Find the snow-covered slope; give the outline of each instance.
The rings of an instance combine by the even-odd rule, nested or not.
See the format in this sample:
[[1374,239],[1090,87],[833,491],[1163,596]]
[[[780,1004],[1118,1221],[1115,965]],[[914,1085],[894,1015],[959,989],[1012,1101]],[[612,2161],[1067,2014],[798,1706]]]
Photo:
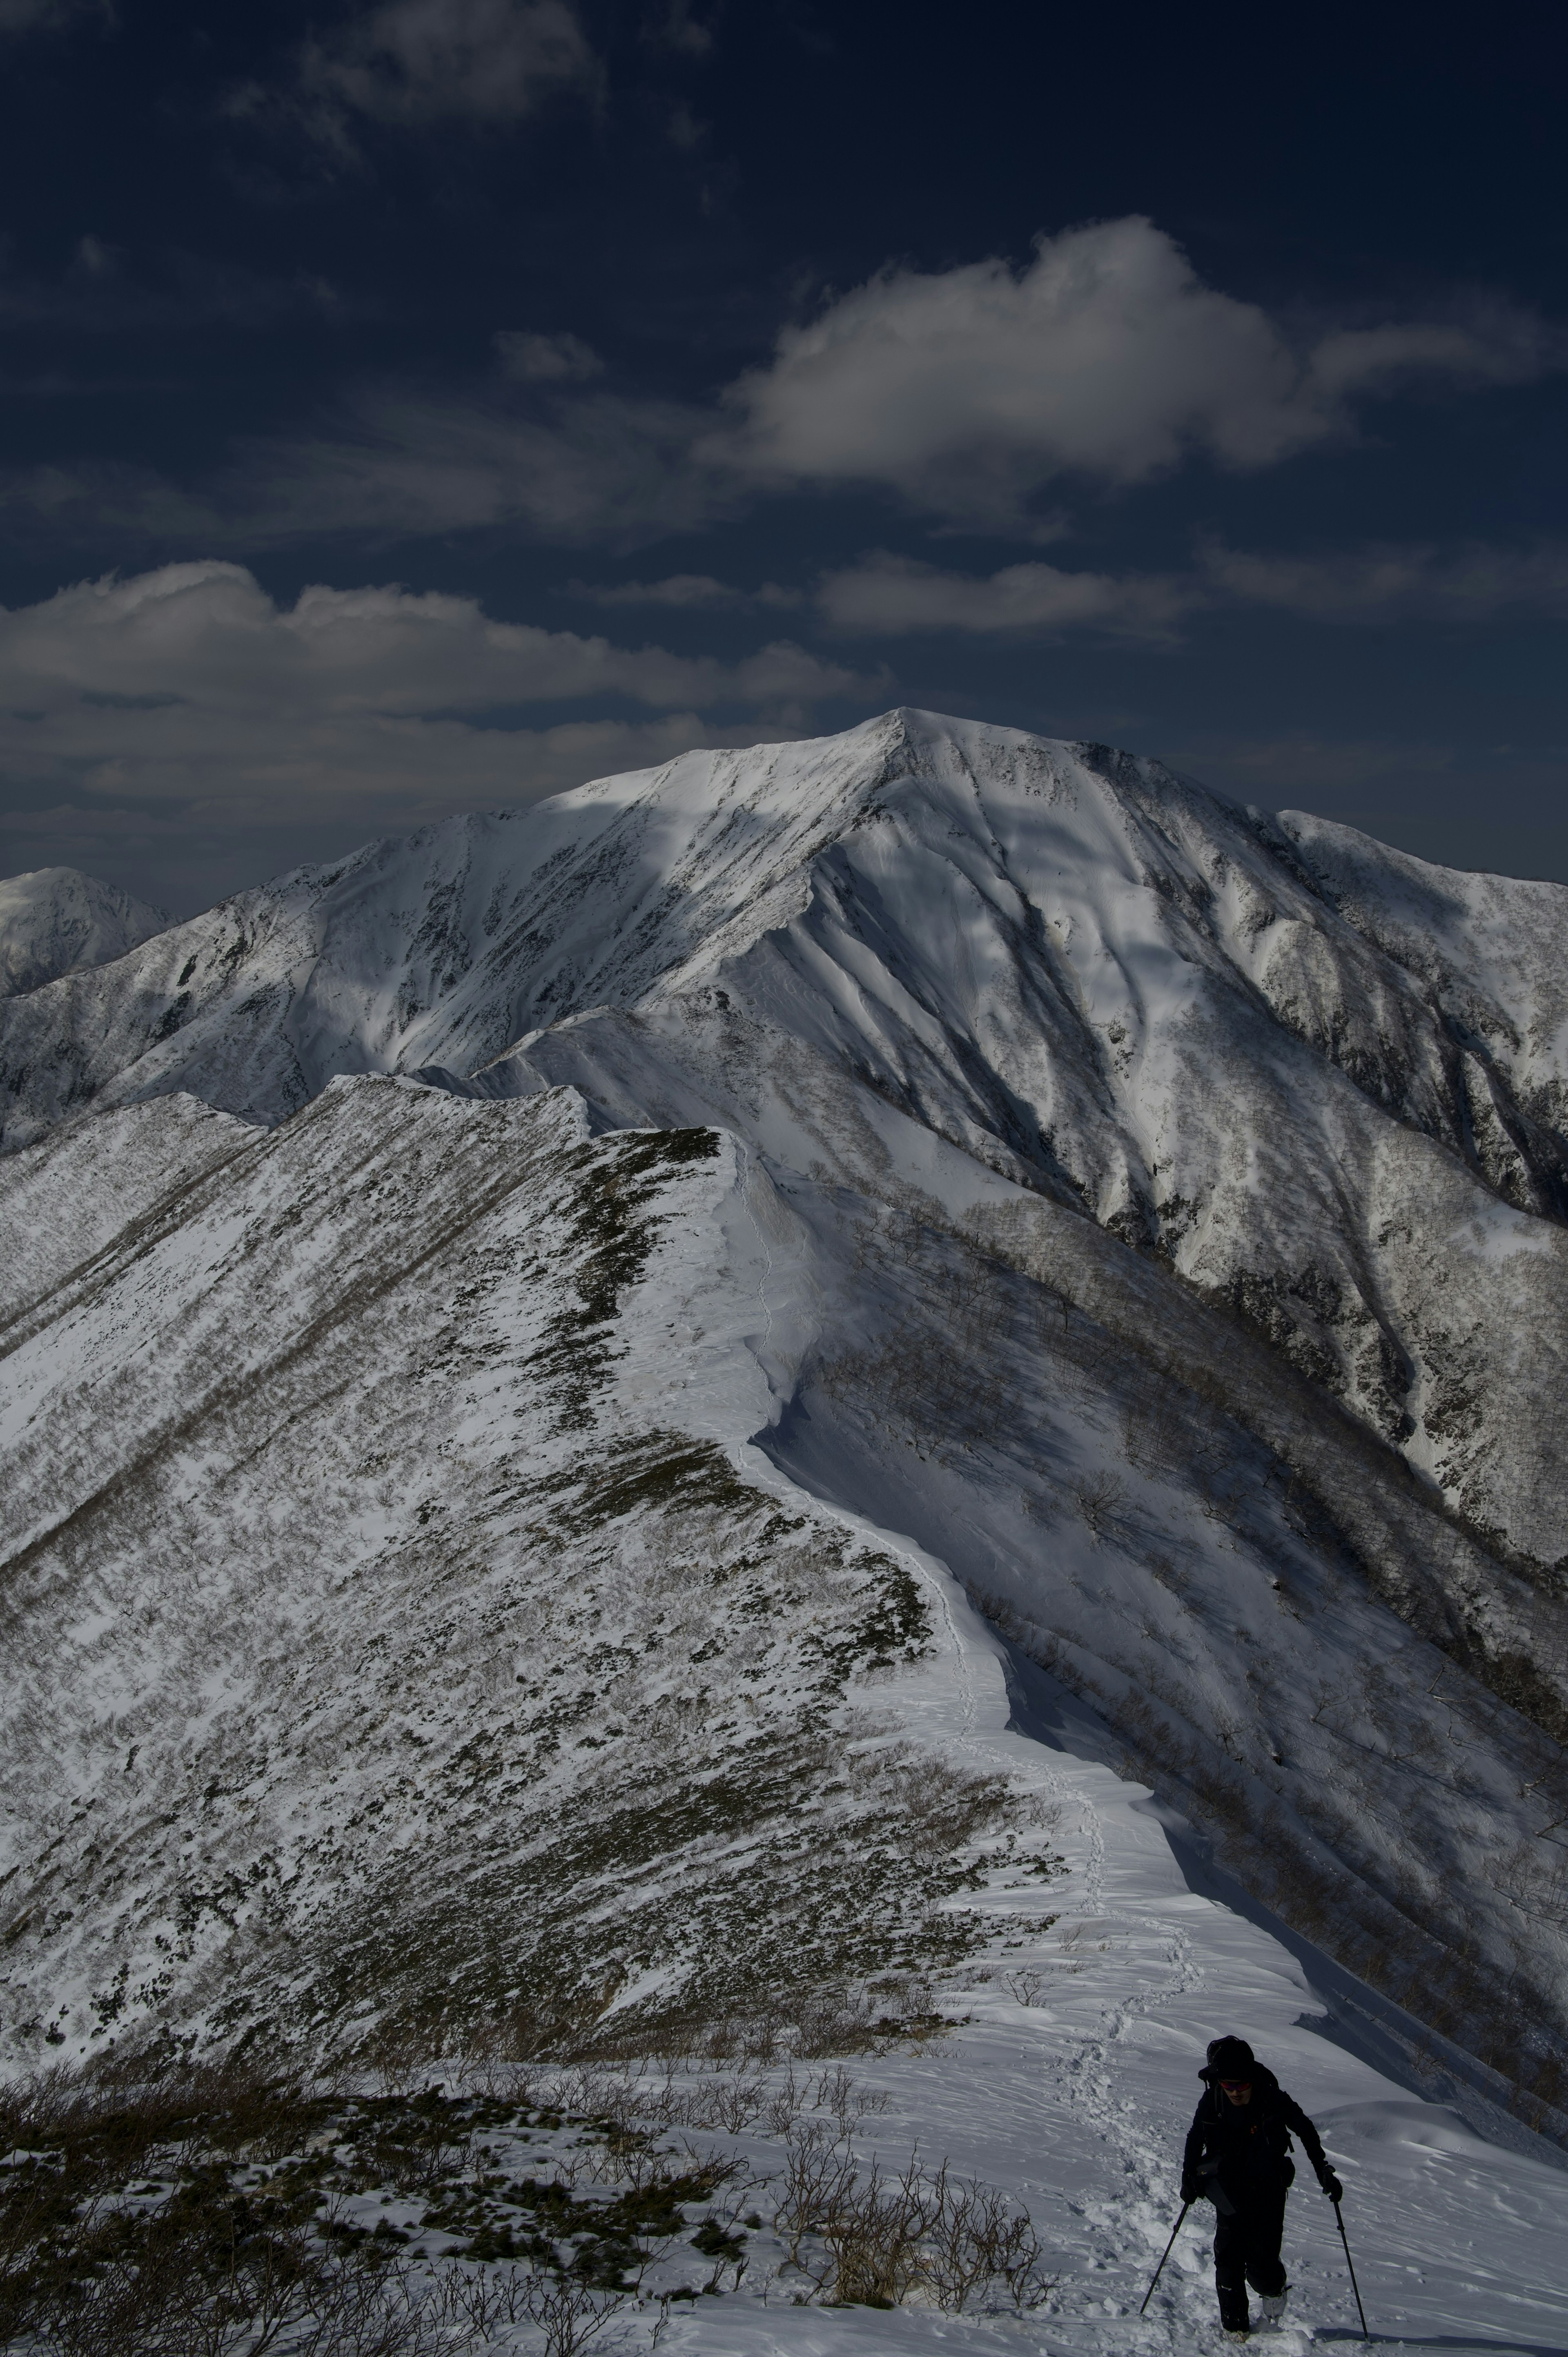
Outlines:
[[7,1583],[4,2030],[17,2050],[258,2027],[338,2050],[488,2020],[632,2040],[740,2003],[777,2018],[980,1969],[1004,1935],[965,1894],[1009,1888],[1005,1837],[1041,1852],[1028,1745],[1001,1771],[947,1717],[957,1663],[979,1653],[1073,1722],[1073,1741],[1185,1812],[1257,1900],[1425,2024],[1455,2075],[1556,2123],[1568,1978],[1560,1829],[1568,1813],[1568,1543],[1556,1408],[1566,1321],[1559,890],[1446,876],[1312,822],[1241,812],[1146,761],[903,713],[822,743],[695,756],[511,816],[467,819],[282,880],[0,1011],[8,1144],[0,1193],[0,1540]]
[[0,1000],[38,988],[66,974],[111,963],[168,926],[168,916],[71,867],[54,867],[0,879]]
[[[616,1991],[659,2019],[715,1999],[731,2015],[966,1941],[921,1929],[929,1897],[948,1888],[940,1851],[994,1813],[992,1792],[950,1787],[944,1845],[909,1807],[897,1756],[859,1757],[848,1686],[929,1651],[931,1604],[906,1566],[800,1502],[740,1441],[768,1416],[768,1370],[795,1335],[787,1275],[758,1287],[792,1224],[739,1146],[705,1131],[592,1139],[570,1094],[493,1105],[365,1079],[338,1083],[281,1132],[227,1148],[5,1329],[5,1547],[7,1573],[4,2020],[13,2055],[51,2035],[88,2050],[109,2031],[269,2026],[334,2045],[451,2013],[596,2014]],[[75,1132],[78,1168],[162,1133],[189,1157],[188,1101],[169,1099]],[[841,1825],[865,1850],[852,1904],[815,1844]],[[775,1341],[753,1356],[733,1340],[768,1318]],[[757,1846],[775,1852],[766,1890],[747,1890]]]
[[582,789],[527,813],[459,820],[243,896],[166,933],[110,972],[70,975],[0,1016],[0,1101],[13,1147],[71,1111],[181,1088],[251,1120],[277,1121],[343,1071],[444,1067],[462,1076],[604,1006],[657,1026],[663,1051],[744,1125],[747,1060],[806,1047],[994,1168],[1076,1208],[1223,1299],[1439,1483],[1475,1525],[1541,1567],[1568,1557],[1568,1513],[1537,1402],[1561,1387],[1568,1152],[1563,1135],[1565,966],[1563,888],[1449,877],[1336,831],[1242,813],[1151,763],[967,724],[897,713],[833,740],[706,755]]
[[[577,2043],[609,2054],[703,2045],[864,2045],[868,2011],[919,2032],[792,2083],[838,2102],[862,2160],[943,2159],[1029,2207],[1054,2287],[1024,2317],[804,2307],[768,2229],[783,2154],[759,2115],[785,2072],[724,2063],[759,2230],[739,2290],[671,2311],[660,2345],[723,2357],[892,2357],[1008,2345],[1078,2357],[1218,2346],[1202,2220],[1190,2221],[1145,2319],[1135,2313],[1176,2212],[1177,2157],[1207,2039],[1240,2029],[1317,2119],[1337,2169],[1372,2329],[1419,2352],[1471,2341],[1538,2357],[1563,2340],[1568,2173],[1539,2139],[1560,1976],[1544,1993],[1531,2101],[1328,1964],[1216,1900],[1191,1843],[1093,1754],[1117,1749],[1107,1722],[1033,1663],[1047,1613],[1079,1615],[1057,1666],[1080,1684],[1143,1637],[1255,1775],[1303,1685],[1270,1840],[1278,1856],[1329,1854],[1323,1925],[1356,1867],[1334,1860],[1325,1802],[1357,1814],[1363,1894],[1387,1884],[1386,1935],[1421,1999],[1442,1956],[1393,1907],[1401,1879],[1430,1868],[1504,1971],[1510,1916],[1479,1863],[1529,1843],[1527,1730],[1410,1638],[1283,1495],[1204,1454],[1225,1416],[1197,1393],[1140,1394],[1110,1329],[962,1241],[958,1224],[1014,1190],[889,1112],[883,1196],[795,1175],[781,1190],[745,1145],[714,1132],[601,1133],[569,1089],[492,1103],[367,1077],[338,1084],[269,1135],[170,1097],[78,1125],[12,1166],[21,1179],[97,1200],[110,1168],[146,1168],[162,1137],[180,1180],[5,1329],[6,1600],[5,2057],[71,2059],[117,2040],[273,2037],[389,2063]],[[1357,2329],[1333,2218],[1304,2172],[1290,2208],[1288,2357]],[[912,1520],[966,1546],[964,1512],[1019,1603],[1011,1645],[908,1532]],[[1069,1505],[1114,1460],[1130,1464],[1127,1495]],[[852,1480],[861,1512],[822,1494]]]

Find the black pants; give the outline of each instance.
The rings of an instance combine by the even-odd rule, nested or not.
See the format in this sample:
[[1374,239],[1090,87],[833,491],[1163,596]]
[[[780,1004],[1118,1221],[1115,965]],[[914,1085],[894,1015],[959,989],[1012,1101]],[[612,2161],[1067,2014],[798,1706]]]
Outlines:
[[1255,2194],[1236,2205],[1233,2215],[1218,2217],[1214,2245],[1217,2287],[1222,2326],[1242,2328],[1248,2321],[1248,2284],[1262,2296],[1276,2296],[1285,2289],[1286,2278],[1281,2253],[1286,2194],[1283,2188],[1276,2193]]

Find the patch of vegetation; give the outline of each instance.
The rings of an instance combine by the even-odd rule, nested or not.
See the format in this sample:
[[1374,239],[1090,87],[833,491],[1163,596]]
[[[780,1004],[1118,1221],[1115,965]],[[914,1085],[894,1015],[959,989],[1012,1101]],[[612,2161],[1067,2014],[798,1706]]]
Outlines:
[[556,1207],[568,1220],[567,1246],[576,1304],[556,1313],[539,1362],[553,1373],[561,1400],[559,1428],[569,1431],[588,1422],[592,1397],[604,1382],[609,1364],[605,1329],[616,1320],[620,1300],[642,1275],[663,1220],[654,1208],[673,1173],[696,1162],[717,1158],[719,1134],[704,1127],[618,1135],[577,1146],[562,1157],[562,1177],[567,1183]]
[[[0,2345],[81,2357],[201,2357],[288,2345],[337,2357],[413,2357],[473,2349],[493,2337],[493,2327],[564,2300],[586,2321],[638,2289],[652,2262],[694,2244],[718,2291],[724,2267],[743,2270],[745,2238],[709,2207],[734,2166],[723,2158],[671,2167],[617,2125],[477,2096],[331,2096],[232,2069],[134,2083],[123,2073],[55,2074],[0,2098],[0,2135],[10,2149],[0,2168]],[[628,2180],[590,2194],[575,2189],[571,2151],[553,2174],[517,2173],[517,2157],[539,2132],[576,2131],[607,2154],[618,2135]]]

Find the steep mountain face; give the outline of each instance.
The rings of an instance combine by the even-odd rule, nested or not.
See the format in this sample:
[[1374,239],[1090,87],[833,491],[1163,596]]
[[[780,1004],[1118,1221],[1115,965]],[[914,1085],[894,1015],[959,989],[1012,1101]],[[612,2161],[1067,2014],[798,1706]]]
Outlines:
[[1146,761],[899,713],[823,743],[684,757],[663,770],[605,781],[519,816],[461,820],[242,897],[159,937],[112,974],[73,974],[0,1016],[0,1095],[13,1147],[73,1111],[181,1088],[252,1121],[280,1120],[339,1071],[446,1068],[460,1078],[606,1006],[658,1027],[663,1052],[745,1128],[743,1067],[781,1040],[809,1049],[1023,1187],[1070,1204],[1234,1308],[1436,1482],[1475,1526],[1545,1579],[1568,1549],[1553,1426],[1539,1403],[1561,1395],[1568,1152],[1563,1127],[1568,1039],[1563,888],[1451,876],[1316,823],[1244,813]]
[[55,867],[0,879],[0,1000],[38,989],[62,975],[115,960],[168,926],[167,915],[70,867]]
[[[1568,1809],[1568,1544],[1557,1422],[1566,1324],[1563,891],[1431,869],[1317,822],[1239,811],[1149,761],[897,713],[823,743],[693,756],[513,815],[462,820],[230,901],[100,972],[59,979],[0,1011],[12,1309],[0,1335],[21,1757],[48,1762],[13,1823],[13,2011],[43,2036],[42,1991],[70,1983],[89,2019],[218,2023],[219,1986],[243,1986],[253,2019],[352,2026],[419,2011],[418,1955],[450,1953],[469,2002],[503,2007],[532,1977],[563,2007],[687,2005],[697,1951],[681,1932],[733,1833],[814,1924],[813,1980],[940,1955],[991,1796],[906,1853],[884,1833],[914,1788],[888,1744],[920,1741],[920,1691],[962,1617],[937,1567],[969,1584],[1026,1679],[1058,1680],[1091,1707],[1102,1754],[1191,1813],[1252,1889],[1367,1977],[1545,2096],[1568,1984],[1557,1832]],[[875,1940],[841,1945],[783,1830],[789,1812],[863,1865]],[[777,1987],[788,1965],[745,1909],[726,1970]],[[678,1703],[716,1749],[638,1749]],[[870,1660],[884,1733],[857,1732],[843,1683]],[[670,1676],[654,1593],[695,1670]],[[541,1664],[581,1675],[575,1718]]]

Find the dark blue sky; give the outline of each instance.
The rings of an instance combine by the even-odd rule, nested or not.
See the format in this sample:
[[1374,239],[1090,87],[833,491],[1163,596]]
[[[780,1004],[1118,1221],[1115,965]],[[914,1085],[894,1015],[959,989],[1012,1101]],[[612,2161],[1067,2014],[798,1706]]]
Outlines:
[[1561,7],[1080,11],[759,0],[404,0],[240,10],[144,0],[0,0],[4,174],[0,871],[70,861],[181,910],[281,867],[458,808],[519,801],[691,744],[821,732],[900,700],[1155,752],[1244,800],[1324,812],[1434,858],[1568,877],[1563,641],[1568,608],[1568,228],[1562,129],[1568,26]]

